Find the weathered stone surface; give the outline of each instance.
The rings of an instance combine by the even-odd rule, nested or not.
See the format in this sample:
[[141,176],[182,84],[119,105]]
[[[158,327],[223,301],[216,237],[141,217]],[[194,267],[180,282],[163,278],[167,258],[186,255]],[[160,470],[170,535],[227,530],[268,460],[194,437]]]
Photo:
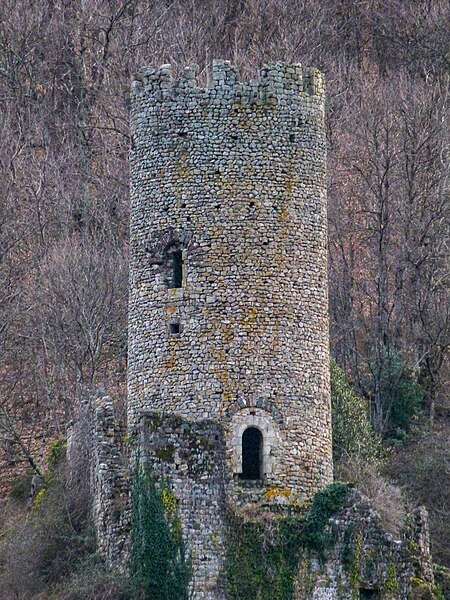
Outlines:
[[431,589],[433,584],[432,563],[429,548],[429,540],[427,516],[424,508],[419,508],[410,515],[403,531],[396,537],[386,532],[378,516],[372,509],[368,500],[355,490],[351,495],[344,509],[331,519],[328,526],[329,535],[334,542],[326,555],[326,560],[321,562],[318,557],[303,563],[300,558],[296,600],[354,600],[360,598],[393,599],[404,600],[409,599],[418,580]]
[[[189,420],[211,419],[221,423],[227,433],[227,457],[236,478],[229,481],[229,493],[239,495],[238,475],[241,471],[240,442],[244,428],[253,425],[262,430],[265,450],[261,486],[280,486],[292,490],[292,499],[306,499],[332,480],[327,293],[326,151],[324,124],[324,85],[319,71],[279,63],[262,68],[259,81],[240,83],[233,68],[225,61],[215,62],[212,88],[200,89],[195,84],[195,68],[188,68],[177,82],[171,79],[169,66],[141,72],[133,88],[131,115],[133,146],[131,154],[131,269],[129,336],[129,427],[134,430],[144,410],[178,414]],[[171,260],[175,251],[183,253],[183,277],[178,289],[171,287]],[[171,326],[178,325],[179,332],[171,333]]]
[[[173,488],[194,568],[194,599],[222,600],[228,513],[261,510],[280,515],[296,509],[332,481],[332,463],[327,284],[326,159],[323,77],[317,70],[279,63],[263,67],[258,80],[242,84],[228,61],[216,61],[210,89],[198,88],[193,67],[187,67],[178,81],[172,79],[170,65],[141,69],[134,78],[131,107],[131,205],[128,434],[158,478],[167,478]],[[314,555],[299,556],[296,599],[343,600],[365,597],[407,598],[413,578],[432,585],[426,515],[419,512],[401,540],[395,541],[386,533],[365,500],[355,493],[345,508],[328,525],[334,541],[325,561]],[[115,421],[111,399],[99,395],[92,406],[92,479],[98,547],[110,564],[126,564],[130,540],[130,476],[121,427]],[[260,480],[243,480],[242,435],[250,427],[261,431]]]
[[131,508],[131,475],[128,455],[124,448],[125,432],[125,424],[120,422],[116,417],[112,400],[103,393],[93,395],[82,403],[76,421],[68,431],[68,459],[75,469],[79,463],[74,455],[75,452],[88,452],[90,471],[84,475],[89,478],[92,497],[92,513],[95,526],[98,552],[105,558],[108,564],[126,568],[130,552]]

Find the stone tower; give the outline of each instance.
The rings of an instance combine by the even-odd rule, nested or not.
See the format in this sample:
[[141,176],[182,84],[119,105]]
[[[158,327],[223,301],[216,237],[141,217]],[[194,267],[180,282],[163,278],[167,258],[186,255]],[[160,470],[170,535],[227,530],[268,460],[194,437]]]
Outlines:
[[[213,587],[220,563],[224,503],[233,506],[253,504],[301,502],[332,481],[332,465],[327,284],[326,159],[323,76],[316,70],[278,63],[263,67],[258,80],[242,84],[227,61],[214,63],[212,84],[206,90],[197,86],[195,68],[186,68],[177,81],[172,78],[170,66],[139,71],[133,84],[131,112],[132,141],[131,162],[131,257],[129,339],[129,388],[128,415],[130,431],[140,431],[148,459],[173,481],[194,561],[198,597],[213,597],[203,590]],[[209,543],[212,532],[218,534],[219,542]]]

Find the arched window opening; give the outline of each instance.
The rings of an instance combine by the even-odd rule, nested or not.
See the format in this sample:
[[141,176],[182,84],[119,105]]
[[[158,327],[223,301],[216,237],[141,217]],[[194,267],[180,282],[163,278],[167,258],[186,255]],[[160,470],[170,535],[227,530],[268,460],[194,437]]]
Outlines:
[[181,250],[177,250],[172,253],[171,257],[172,267],[172,283],[171,288],[181,288],[183,283],[183,254]]
[[263,438],[261,431],[254,427],[248,427],[244,432],[242,438],[242,474],[240,475],[241,479],[250,480],[257,480],[261,478],[262,474],[262,460]]

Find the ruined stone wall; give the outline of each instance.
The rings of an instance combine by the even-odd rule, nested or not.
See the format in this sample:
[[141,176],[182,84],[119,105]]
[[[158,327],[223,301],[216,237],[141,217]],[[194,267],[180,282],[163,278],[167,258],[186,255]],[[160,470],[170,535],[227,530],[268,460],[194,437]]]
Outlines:
[[[293,600],[354,600],[358,598],[385,600],[420,600],[437,598],[434,582],[426,511],[422,508],[416,510],[409,518],[403,531],[396,537],[386,532],[379,518],[365,498],[355,490],[350,493],[344,507],[331,517],[326,526],[326,540],[319,552],[303,541],[305,513],[280,504],[273,490],[262,491],[254,481],[240,492],[248,497],[244,507],[228,503],[227,487],[229,463],[225,460],[226,436],[222,426],[214,420],[188,421],[178,416],[163,416],[158,412],[143,414],[138,429],[141,459],[149,464],[157,481],[169,483],[177,499],[177,511],[183,522],[183,534],[188,544],[193,566],[193,599],[198,600],[234,600],[237,596],[228,594],[227,577],[237,575],[228,571],[227,557],[233,548],[230,544],[230,536],[240,536],[240,530],[233,531],[234,514],[244,521],[256,519],[255,535],[262,535],[261,523],[267,523],[268,531],[273,532],[277,519],[288,519],[290,535],[299,536],[295,558],[299,568],[292,574],[295,586]],[[127,570],[130,553],[130,508],[132,459],[125,450],[123,426],[115,418],[112,399],[100,393],[85,403],[68,439],[68,459],[75,466],[80,463],[77,456],[88,448],[91,468],[84,475],[91,478],[94,521],[97,535],[97,549],[109,565]],[[255,539],[257,549],[273,557],[279,556],[267,547],[274,534],[269,532],[268,539]],[[260,571],[255,570],[251,584],[256,593]],[[239,563],[238,573],[246,568]],[[272,575],[277,565],[271,565]]]
[[[89,477],[92,498],[92,513],[97,543],[97,551],[106,561],[108,565],[126,569],[130,552],[131,508],[131,472],[128,454],[125,447],[126,426],[116,418],[112,398],[102,393],[92,395],[83,402],[79,410],[77,418],[69,429],[67,451],[69,463],[76,477]],[[87,454],[87,460],[80,461],[81,454]],[[88,467],[87,472],[79,473],[80,466],[84,469]]]
[[188,422],[177,416],[164,417],[155,413],[144,416],[141,423],[143,459],[151,465],[151,469],[159,481],[168,481],[177,499],[177,511],[183,523],[183,533],[187,542],[192,562],[193,572],[192,584],[196,600],[222,600],[225,596],[219,579],[225,565],[226,509],[226,496],[225,453],[223,429],[217,422],[206,420],[195,422]]
[[357,491],[353,491],[344,509],[331,519],[327,529],[332,543],[325,553],[325,558],[305,553],[300,559],[295,598],[299,600],[351,600],[369,598],[374,600],[434,599],[434,582],[429,544],[428,520],[426,510],[422,507],[414,511],[408,518],[403,530],[396,537],[387,532],[383,526],[378,515],[373,511],[368,500]]
[[[324,126],[324,87],[321,73],[295,65],[277,64],[263,67],[258,80],[240,84],[233,68],[227,62],[215,62],[212,87],[205,89],[197,87],[194,68],[186,68],[179,80],[173,80],[168,65],[159,69],[142,69],[134,79],[132,97],[130,318],[129,323],[129,426],[136,429],[143,412],[153,410],[180,415],[189,420],[215,420],[224,426],[227,444],[226,453],[231,472],[229,495],[239,497],[240,436],[244,427],[254,425],[262,431],[264,442],[263,487],[292,491],[292,500],[308,497],[332,480],[332,469],[327,298],[326,148]],[[172,264],[176,251],[182,255],[182,281],[172,288]]]

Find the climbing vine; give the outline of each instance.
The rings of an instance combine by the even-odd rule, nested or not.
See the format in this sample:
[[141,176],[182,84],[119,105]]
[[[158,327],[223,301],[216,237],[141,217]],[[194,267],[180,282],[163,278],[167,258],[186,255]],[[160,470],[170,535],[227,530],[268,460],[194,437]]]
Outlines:
[[138,464],[135,469],[133,488],[132,517],[132,547],[130,575],[135,598],[141,600],[187,600],[189,596],[189,584],[191,576],[191,566],[182,535],[181,523],[176,510],[177,506],[175,496],[166,482],[158,486],[149,468]]
[[325,557],[326,550],[330,543],[329,535],[326,529],[326,526],[331,516],[337,512],[344,504],[348,494],[348,486],[340,483],[333,483],[315,495],[310,508],[306,516],[303,538],[306,546],[318,552],[321,558]]
[[323,558],[332,541],[327,526],[329,518],[342,507],[347,496],[348,488],[341,484],[332,484],[317,494],[306,514],[296,513],[283,517],[276,516],[266,519],[250,519],[232,514],[229,518],[225,583],[230,600],[289,600],[293,598],[299,562],[302,552],[315,551]]

